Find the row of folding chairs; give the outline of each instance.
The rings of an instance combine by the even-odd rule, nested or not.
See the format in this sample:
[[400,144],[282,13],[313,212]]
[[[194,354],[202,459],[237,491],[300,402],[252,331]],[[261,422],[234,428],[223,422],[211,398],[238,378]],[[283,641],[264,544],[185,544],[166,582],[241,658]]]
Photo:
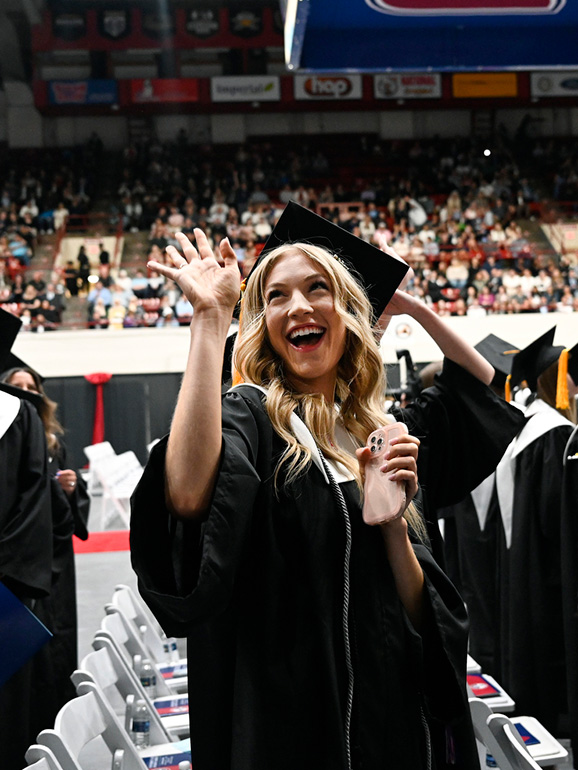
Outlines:
[[[92,648],[71,676],[78,696],[65,704],[56,717],[54,728],[43,730],[26,753],[27,770],[84,770],[95,765],[94,758],[96,753],[99,766],[109,765],[112,770],[141,770],[145,768],[191,770],[189,731],[186,661],[175,656],[176,640],[167,639],[157,622],[134,592],[128,586],[117,586],[102,622],[92,641]],[[131,724],[134,706],[139,700],[145,703],[150,721],[149,746],[139,747],[134,745],[131,733]],[[155,681],[155,692],[144,686],[139,674],[145,660],[150,667],[147,682]]]
[[489,754],[500,770],[537,770],[541,768],[565,763],[568,759],[568,752],[560,742],[554,738],[536,718],[529,716],[507,716],[507,712],[514,712],[516,703],[494,678],[482,672],[481,667],[468,655],[468,670],[467,675],[470,710],[479,751],[480,767],[484,770],[488,765],[487,761]]

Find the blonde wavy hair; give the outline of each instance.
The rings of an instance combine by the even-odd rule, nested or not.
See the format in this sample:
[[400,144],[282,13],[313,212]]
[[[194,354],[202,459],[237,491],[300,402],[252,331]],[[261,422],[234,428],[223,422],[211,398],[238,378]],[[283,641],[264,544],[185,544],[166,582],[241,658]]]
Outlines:
[[[343,464],[356,480],[361,490],[363,484],[357,459],[337,445],[335,438],[336,421],[340,416],[344,427],[359,446],[364,446],[370,433],[387,421],[385,410],[386,379],[382,360],[372,327],[374,320],[371,305],[365,292],[349,270],[339,259],[323,247],[299,242],[280,246],[268,253],[254,269],[244,294],[238,335],[233,354],[233,365],[245,382],[262,386],[267,389],[266,409],[274,429],[288,444],[278,463],[275,474],[276,485],[282,468],[286,473],[285,484],[290,484],[310,466],[312,452],[297,440],[291,429],[290,420],[294,411],[302,418],[326,458]],[[345,351],[338,365],[335,395],[338,411],[321,394],[297,393],[284,371],[284,363],[270,344],[266,324],[265,286],[272,269],[283,257],[295,253],[302,254],[326,274],[333,294],[335,309],[346,326]],[[412,502],[404,514],[421,540],[427,537],[422,517]]]

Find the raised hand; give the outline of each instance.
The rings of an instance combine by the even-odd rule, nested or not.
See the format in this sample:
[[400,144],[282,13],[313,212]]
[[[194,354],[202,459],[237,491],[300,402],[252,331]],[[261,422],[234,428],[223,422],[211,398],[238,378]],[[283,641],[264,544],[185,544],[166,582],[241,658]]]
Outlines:
[[148,266],[176,282],[193,307],[195,314],[207,311],[216,311],[232,313],[240,293],[240,273],[235,253],[226,237],[221,241],[219,249],[223,264],[219,264],[204,232],[198,228],[194,228],[197,249],[184,233],[175,233],[182,250],[182,255],[173,245],[167,246],[167,253],[174,266],[164,265],[155,261],[147,262]]

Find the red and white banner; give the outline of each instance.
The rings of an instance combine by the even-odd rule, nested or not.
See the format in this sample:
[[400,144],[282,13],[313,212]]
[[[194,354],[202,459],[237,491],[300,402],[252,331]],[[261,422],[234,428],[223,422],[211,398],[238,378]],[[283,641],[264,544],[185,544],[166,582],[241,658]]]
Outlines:
[[440,99],[442,95],[441,75],[437,73],[390,73],[374,75],[373,81],[375,99]]
[[147,79],[134,79],[130,81],[130,96],[132,103],[138,104],[157,103],[171,103],[194,102],[199,101],[198,80],[193,78],[171,79],[149,78]]

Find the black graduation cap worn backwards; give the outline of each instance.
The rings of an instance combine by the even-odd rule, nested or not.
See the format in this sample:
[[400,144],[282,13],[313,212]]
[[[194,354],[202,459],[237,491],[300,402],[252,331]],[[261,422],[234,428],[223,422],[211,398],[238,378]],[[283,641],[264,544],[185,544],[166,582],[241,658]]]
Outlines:
[[[22,322],[18,317],[0,308],[0,380],[3,373],[13,368],[30,368],[27,364],[11,352],[11,348],[14,343]],[[40,394],[28,391],[14,386],[7,383],[0,382],[0,390],[15,396],[32,402],[37,409],[43,403],[43,399]]]
[[492,384],[497,387],[504,389],[507,377],[511,374],[513,363],[515,356],[520,351],[515,346],[491,333],[475,345],[475,349],[493,366],[495,372]]
[[280,245],[298,242],[304,242],[324,247],[340,259],[364,287],[371,303],[376,319],[380,316],[395,292],[409,268],[406,263],[387,254],[379,249],[295,202],[291,201],[287,205],[264,246],[262,251],[246,280],[249,281],[253,271],[262,258],[269,252]]
[[511,383],[513,387],[526,380],[530,389],[534,392],[537,388],[537,381],[541,374],[547,370],[559,357],[564,348],[560,346],[554,346],[553,341],[556,330],[555,326],[518,352],[513,360]]

